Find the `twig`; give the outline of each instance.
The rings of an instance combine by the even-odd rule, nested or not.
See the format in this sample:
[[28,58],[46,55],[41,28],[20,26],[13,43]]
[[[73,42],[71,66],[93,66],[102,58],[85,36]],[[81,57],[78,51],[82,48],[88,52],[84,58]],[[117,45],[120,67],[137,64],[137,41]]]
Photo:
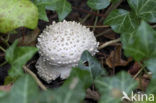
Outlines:
[[105,30],[102,32],[96,35],[96,37],[102,36],[103,34],[108,33],[113,30],[109,29],[106,29],[108,30]]
[[93,27],[98,28],[108,28],[110,26],[106,25],[98,25],[94,26],[85,26],[89,28],[95,28]]
[[80,22],[82,25],[90,16],[90,14],[87,14]]
[[143,68],[142,68],[137,72],[138,73],[134,75],[133,79],[136,79],[138,76],[143,70]]
[[104,48],[115,43],[119,42],[120,40],[120,38],[117,39],[113,40],[112,40],[105,43],[100,46],[99,46],[98,50],[99,48],[99,50]]
[[1,46],[0,45],[0,50],[3,50],[1,51],[6,52],[6,50]]
[[112,10],[117,8],[122,2],[124,0],[120,0],[119,2],[115,4],[111,4],[111,5],[107,10],[104,15],[107,16],[108,16],[108,15]]
[[42,90],[47,90],[47,89],[37,77],[32,71],[25,66],[23,66],[23,69],[33,77]]
[[10,34],[8,34],[6,40],[8,42],[10,38]]
[[10,37],[10,35],[8,34],[6,39],[5,39],[2,37],[0,37],[3,43],[8,47],[9,47],[9,45],[8,41]]
[[138,62],[138,63],[141,67],[141,68],[133,78],[136,79],[136,78],[143,70],[147,73],[148,73],[145,69],[145,67],[142,63]]
[[85,10],[80,8],[72,7],[72,9],[79,10],[79,11],[87,13],[93,15],[105,18],[106,17],[102,14],[97,14],[97,13],[92,11],[92,12]]
[[[115,9],[121,4],[123,0],[120,0],[119,2],[115,4],[111,4],[111,5],[107,10],[104,15],[106,18],[110,12]],[[101,18],[100,22],[102,22],[104,18]]]
[[7,64],[7,61],[4,61],[4,62],[0,64],[0,68],[1,67],[6,64]]
[[152,28],[155,29],[156,27],[156,25],[152,25]]
[[[93,31],[95,31],[95,26],[97,25],[98,17],[97,15],[96,17],[94,23]],[[99,14],[99,11],[96,12]]]

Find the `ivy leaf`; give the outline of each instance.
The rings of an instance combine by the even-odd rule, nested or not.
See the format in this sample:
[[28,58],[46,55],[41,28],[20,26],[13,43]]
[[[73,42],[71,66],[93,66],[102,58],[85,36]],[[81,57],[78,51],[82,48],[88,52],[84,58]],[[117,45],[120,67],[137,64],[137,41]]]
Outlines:
[[69,77],[65,82],[64,85],[68,85],[71,84],[71,83],[73,79],[73,78],[77,78],[81,81],[79,81],[82,87],[82,88],[86,89],[89,88],[92,83],[92,80],[90,79],[92,79],[88,70],[84,70],[77,67],[74,68],[73,67]]
[[155,58],[151,58],[145,61],[144,62],[146,66],[152,73],[152,78],[155,79],[156,79],[156,56]]
[[121,101],[121,97],[123,96],[122,92],[123,94],[123,91],[128,94],[132,92],[135,87],[137,86],[137,82],[134,80],[132,78],[128,73],[124,72],[121,72],[115,76],[111,77],[103,77],[105,78],[100,77],[95,80],[95,85],[98,89],[98,91],[99,91],[101,95],[101,99],[100,99],[99,103],[120,103]]
[[[83,90],[80,86],[79,88],[79,84],[78,84],[73,88],[72,88],[69,86],[64,86],[59,88],[52,91],[44,92],[40,95],[39,101],[41,101],[38,103],[81,103],[81,102],[85,97],[85,90]],[[75,80],[73,77],[73,82],[76,80],[77,81],[76,77]]]
[[106,8],[110,5],[110,0],[88,0],[87,3],[87,5],[91,8],[95,10],[98,10]]
[[156,38],[156,32],[152,29],[153,28],[149,26],[151,25],[149,25],[144,21],[142,21],[139,27],[134,32],[121,35],[121,39],[123,46],[126,56],[132,56],[136,61],[140,61],[145,59],[149,59],[151,57],[156,57],[156,42],[155,44]]
[[40,5],[42,6],[38,6],[38,10],[41,11],[39,13],[39,17],[40,19],[45,21],[48,22],[49,20],[46,13],[46,9],[44,5]]
[[57,6],[56,11],[58,15],[59,19],[59,21],[62,21],[71,11],[71,4],[65,0],[60,0],[57,2]]
[[58,15],[60,21],[62,21],[71,11],[71,4],[66,0],[33,0],[34,3],[38,6],[39,10],[39,16],[41,20],[48,21],[48,19],[46,13],[46,9],[49,10],[56,11]]
[[85,91],[82,87],[80,82],[81,80],[77,78],[72,78],[72,80],[70,84],[71,85],[65,85],[53,92],[55,92],[55,93],[53,97],[55,98],[51,101],[54,103],[80,103],[85,97]]
[[147,93],[152,94],[150,93],[154,93],[156,96],[156,79],[152,79],[150,82],[150,83],[147,89]]
[[107,25],[110,25],[115,32],[119,33],[128,32],[132,32],[136,27],[138,23],[139,22],[135,20],[137,19],[132,18],[130,12],[127,11],[122,9],[118,9],[120,10],[116,10],[112,11],[106,19],[104,23]]
[[59,0],[32,0],[34,4],[38,7],[39,17],[39,19],[43,20],[47,22],[49,21],[46,13],[46,7],[49,6],[51,7],[56,5],[56,2]]
[[109,25],[110,25],[113,30],[118,33],[131,32],[136,29],[137,25],[138,27],[139,22],[135,16],[133,16],[133,18],[132,19],[132,15],[135,15],[134,14],[122,9],[120,9],[116,10],[118,9],[114,10],[110,13],[106,19],[105,18],[104,24]]
[[0,99],[8,94],[7,93],[6,91],[1,91],[0,89]]
[[[100,64],[88,51],[84,51],[82,54],[81,58],[78,65],[79,68],[84,70],[88,70],[90,73],[92,80],[94,80],[94,79],[102,74],[106,74],[105,73],[104,69]],[[87,66],[83,63],[88,63],[88,66]]]
[[91,84],[91,80],[89,79],[91,79],[88,71],[79,69],[80,68],[73,68],[70,76],[61,87],[56,89],[52,91],[44,92],[42,93],[39,99],[40,102],[38,103],[81,103],[82,100],[84,100],[85,96],[86,87],[87,89]]
[[37,8],[31,1],[27,0],[1,0],[0,3],[0,32],[5,33],[9,32],[19,27],[26,27],[32,29],[36,28],[36,27],[38,23],[38,10]]
[[49,10],[55,11],[57,7],[57,2],[53,3],[49,5],[46,5],[46,9]]
[[49,5],[50,4],[50,0],[32,0],[32,1],[38,8],[39,15],[39,19],[43,20],[47,22],[49,21],[46,13],[46,8],[45,10],[46,5]]
[[31,76],[27,75],[24,75],[24,76],[20,78],[16,81],[8,95],[3,99],[2,99],[1,103],[34,103],[38,94],[39,90],[37,85]]
[[17,40],[7,49],[5,58],[9,63],[10,65],[11,63],[11,69],[9,71],[9,76],[13,77],[17,77],[22,75],[23,74],[22,67],[25,63],[26,64],[27,61],[31,59],[31,58],[38,50],[37,48],[33,47],[17,47],[18,42]]
[[154,0],[128,0],[128,2],[130,6],[133,10],[134,12],[135,10],[136,15],[141,18],[145,20],[146,21],[153,23],[156,23],[156,9],[155,4],[156,6],[156,1]]

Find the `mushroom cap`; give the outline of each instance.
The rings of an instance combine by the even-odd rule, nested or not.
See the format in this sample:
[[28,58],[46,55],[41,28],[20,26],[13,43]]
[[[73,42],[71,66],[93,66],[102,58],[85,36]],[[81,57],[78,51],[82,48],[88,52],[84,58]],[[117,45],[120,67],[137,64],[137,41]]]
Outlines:
[[87,50],[93,55],[97,52],[97,48],[99,43],[97,42],[95,37],[93,33],[87,28],[79,23],[77,23],[74,21],[62,21],[64,22],[59,22],[57,23],[53,22],[53,24],[49,26],[46,27],[46,28],[41,34],[38,39],[37,47],[39,48],[39,54],[45,58],[45,61],[49,61],[47,62],[53,65],[60,65],[73,64],[78,62],[80,58],[83,51],[86,50]]

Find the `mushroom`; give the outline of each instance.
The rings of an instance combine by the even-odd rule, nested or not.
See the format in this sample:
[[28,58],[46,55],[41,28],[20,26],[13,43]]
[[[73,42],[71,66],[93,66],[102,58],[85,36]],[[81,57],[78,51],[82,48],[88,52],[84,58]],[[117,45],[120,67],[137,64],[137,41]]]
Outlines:
[[74,21],[62,21],[64,22],[59,22],[57,23],[53,22],[53,24],[46,27],[44,31],[39,35],[38,39],[37,48],[39,48],[39,51],[40,57],[37,62],[36,65],[36,67],[38,71],[39,76],[48,83],[49,83],[59,77],[63,79],[66,79],[69,75],[72,68],[73,67],[78,65],[78,61],[80,60],[81,55],[83,51],[87,50],[93,55],[98,51],[97,48],[99,44],[96,40],[96,39],[93,33],[87,28],[79,23],[77,23]]

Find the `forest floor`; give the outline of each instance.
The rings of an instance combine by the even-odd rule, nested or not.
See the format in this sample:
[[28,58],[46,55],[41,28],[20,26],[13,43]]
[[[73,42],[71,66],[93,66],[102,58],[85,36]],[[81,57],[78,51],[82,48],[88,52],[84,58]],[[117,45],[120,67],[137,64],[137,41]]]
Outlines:
[[[66,20],[69,21],[77,21],[91,29],[94,33],[97,39],[100,43],[100,45],[101,45],[110,41],[117,40],[120,36],[120,35],[112,31],[110,27],[106,25],[103,25],[103,21],[105,18],[113,8],[112,9],[110,5],[107,10],[101,10],[98,12],[91,10],[88,6],[87,8],[86,1],[84,0],[69,0],[69,1],[72,5],[72,12],[67,16]],[[136,75],[140,69],[140,65],[131,58],[129,58],[125,57],[122,48],[122,44],[119,42],[113,42],[115,43],[111,43],[105,47],[102,47],[96,55],[96,57],[105,69],[106,68],[109,75],[113,75],[122,70],[126,71],[132,75]],[[20,28],[16,30],[16,35],[14,34],[9,34],[10,36],[8,42],[10,46],[16,38],[19,40],[19,45],[24,46],[35,46],[37,41],[36,41],[38,36],[43,30],[46,26],[51,24],[54,21],[58,21],[58,18],[56,13],[51,11],[47,11],[49,22],[41,21],[40,20],[38,26],[39,27],[34,30],[30,30],[25,28]],[[49,84],[45,82],[38,76],[37,71],[35,67],[36,62],[39,58],[39,54],[37,54],[27,63],[27,67],[36,74],[46,87],[51,88],[56,88],[63,84],[64,80],[62,80],[59,78]],[[0,85],[3,85],[6,77],[8,73],[10,66],[7,62],[4,66],[0,66]],[[93,91],[91,87],[91,90],[87,90],[87,92],[86,103],[96,103],[96,101],[98,97],[98,93],[95,92],[97,91]],[[149,77],[145,75],[142,79],[141,77],[142,88],[145,90],[150,80]],[[129,9],[128,5],[125,1],[120,4],[116,5],[116,8],[123,7],[121,8]],[[0,63],[3,63],[5,60],[5,55],[3,51],[0,51]],[[0,43],[4,48],[8,48],[7,47],[1,40]],[[7,38],[5,34],[2,38]],[[140,79],[138,78],[137,78],[135,79]]]

